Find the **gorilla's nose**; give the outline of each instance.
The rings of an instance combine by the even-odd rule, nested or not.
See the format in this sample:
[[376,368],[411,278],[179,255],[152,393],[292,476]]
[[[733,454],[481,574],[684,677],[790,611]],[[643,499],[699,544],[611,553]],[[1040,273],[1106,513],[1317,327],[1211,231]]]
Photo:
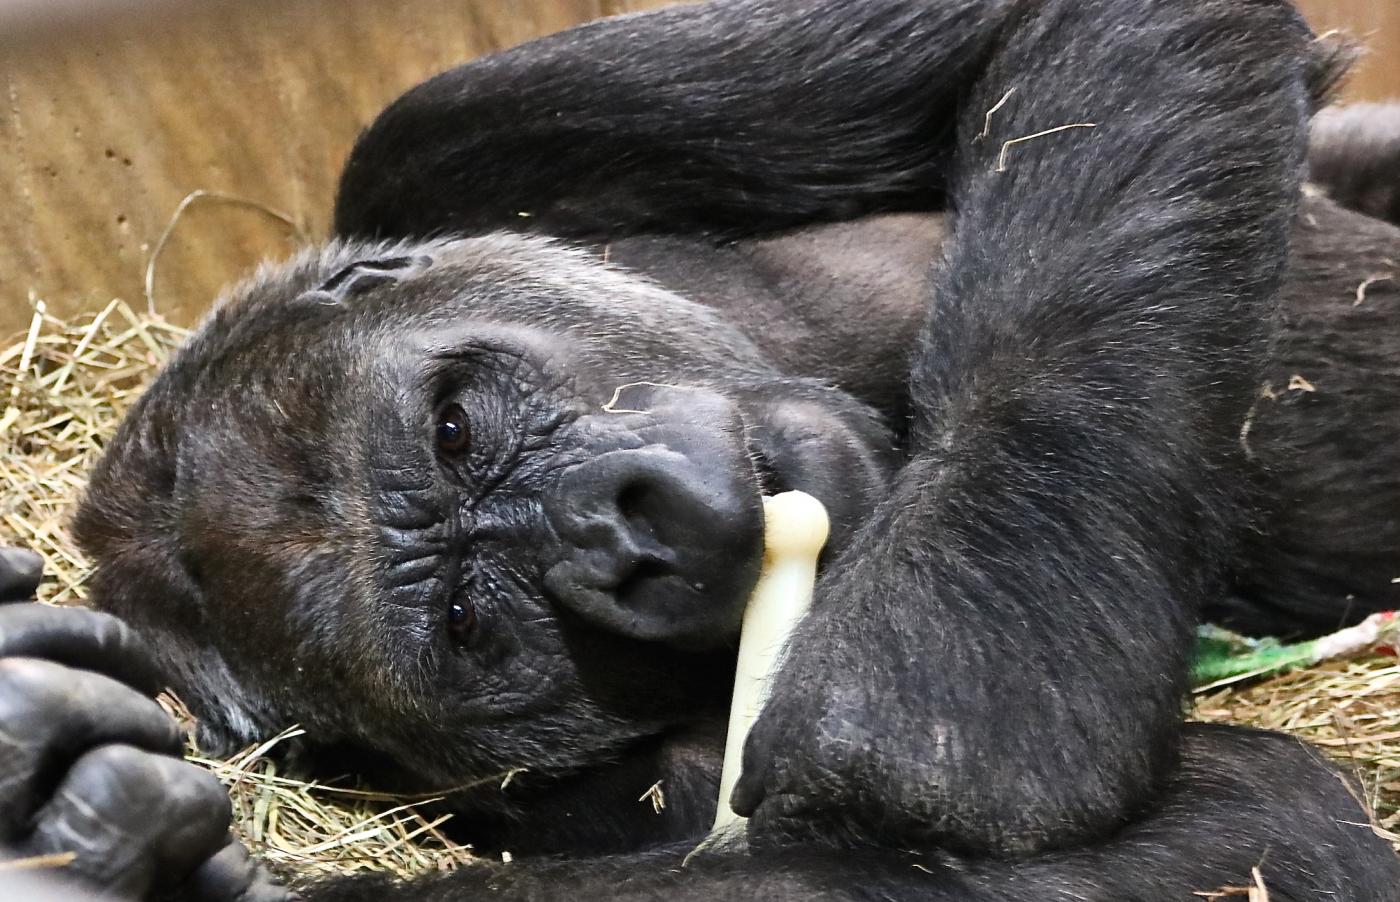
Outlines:
[[545,589],[558,603],[597,626],[634,638],[667,641],[690,647],[716,644],[737,635],[746,598],[757,578],[762,552],[762,504],[747,456],[733,436],[705,428],[703,416],[700,423],[657,427],[649,437],[665,439],[640,448],[607,452],[567,471],[545,502],[548,517],[562,543],[561,559],[545,573]]

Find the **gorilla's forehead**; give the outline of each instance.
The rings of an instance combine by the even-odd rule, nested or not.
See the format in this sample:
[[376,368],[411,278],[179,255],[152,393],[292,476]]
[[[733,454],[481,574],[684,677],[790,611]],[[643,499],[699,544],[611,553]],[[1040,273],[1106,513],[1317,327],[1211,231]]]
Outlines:
[[634,381],[727,384],[774,375],[749,340],[711,310],[581,252],[545,239],[502,233],[475,238],[417,243],[336,243],[302,252],[285,263],[265,266],[223,298],[160,378],[141,414],[176,425],[184,460],[202,468],[205,479],[265,478],[257,462],[286,474],[354,465],[353,454],[323,462],[324,452],[381,425],[390,408],[413,420],[439,363],[467,349],[486,347],[513,353],[539,367],[563,374],[581,401],[603,403],[616,386]]
[[[326,380],[361,375],[367,359],[388,356],[438,351],[453,341],[469,341],[474,335],[507,336],[528,328],[539,339],[570,342],[574,355],[588,359],[618,377],[655,378],[723,369],[726,378],[773,375],[750,340],[715,312],[586,253],[547,239],[500,232],[483,237],[421,243],[337,243],[305,251],[283,264],[265,266],[226,296],[188,344],[171,369],[199,371],[201,386],[221,395],[250,371],[273,381]],[[338,374],[318,365],[334,361]]]

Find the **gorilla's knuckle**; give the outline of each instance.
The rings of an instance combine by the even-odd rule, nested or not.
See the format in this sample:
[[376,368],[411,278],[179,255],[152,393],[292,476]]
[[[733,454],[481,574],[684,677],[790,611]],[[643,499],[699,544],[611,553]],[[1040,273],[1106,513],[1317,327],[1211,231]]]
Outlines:
[[83,615],[82,627],[104,642],[130,641],[134,635],[130,627],[119,618],[106,612],[87,609],[82,609],[78,612]]
[[90,634],[99,646],[116,651],[123,656],[139,656],[149,654],[149,646],[143,637],[122,619],[106,612],[83,609],[81,613],[87,618],[81,625],[83,630]]
[[69,696],[65,668],[42,659],[18,657],[0,658],[0,709],[9,711],[18,706],[50,710],[63,706]]
[[186,762],[174,762],[180,768],[180,772],[171,776],[181,785],[181,800],[185,808],[191,812],[199,812],[226,822],[232,818],[232,806],[227,790],[213,773],[192,763]]

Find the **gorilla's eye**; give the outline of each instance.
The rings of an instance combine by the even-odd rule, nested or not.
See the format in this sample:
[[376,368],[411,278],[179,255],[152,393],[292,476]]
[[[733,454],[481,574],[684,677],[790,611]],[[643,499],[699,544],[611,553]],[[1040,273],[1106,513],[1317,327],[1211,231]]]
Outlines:
[[436,437],[439,448],[444,452],[459,453],[467,449],[470,442],[470,431],[468,418],[464,410],[458,405],[454,404],[444,409],[439,416],[436,428]]
[[454,602],[449,608],[448,621],[448,630],[454,639],[461,641],[466,639],[473,630],[476,624],[476,618],[474,607],[469,603]]

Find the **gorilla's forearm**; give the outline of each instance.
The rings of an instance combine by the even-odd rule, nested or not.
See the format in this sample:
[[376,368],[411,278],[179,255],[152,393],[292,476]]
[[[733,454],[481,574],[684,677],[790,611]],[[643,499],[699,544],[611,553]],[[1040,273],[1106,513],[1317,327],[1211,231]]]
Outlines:
[[933,206],[942,186],[953,109],[1018,0],[945,0],[938,2],[815,0],[739,0],[683,6],[641,16],[606,20],[518,47],[450,71],[404,94],[362,135],[346,166],[338,191],[335,231],[350,237],[397,237],[521,227],[550,234],[609,236],[645,229],[686,234],[710,230],[751,234],[803,222],[846,218],[865,211]]
[[[975,809],[992,848],[1062,846],[1071,835],[1112,829],[1170,767],[1196,613],[1227,562],[1243,513],[1229,468],[1263,366],[1299,192],[1309,99],[1304,73],[1310,36],[1288,4],[1052,2],[1004,45],[967,103],[958,134],[965,151],[953,176],[960,217],[913,368],[916,458],[890,511],[904,509],[891,530],[919,549],[910,575],[931,603],[923,611],[907,605],[894,618],[934,627],[922,652],[938,662],[927,687],[934,719],[966,724],[974,711],[1010,704],[1019,714],[1015,737],[1059,734],[1057,756],[997,729],[964,731],[937,770],[954,824]],[[1009,668],[989,658],[991,638],[1015,657]],[[1011,141],[1067,125],[1085,126],[1007,146]],[[988,126],[984,114],[1015,88]]]

